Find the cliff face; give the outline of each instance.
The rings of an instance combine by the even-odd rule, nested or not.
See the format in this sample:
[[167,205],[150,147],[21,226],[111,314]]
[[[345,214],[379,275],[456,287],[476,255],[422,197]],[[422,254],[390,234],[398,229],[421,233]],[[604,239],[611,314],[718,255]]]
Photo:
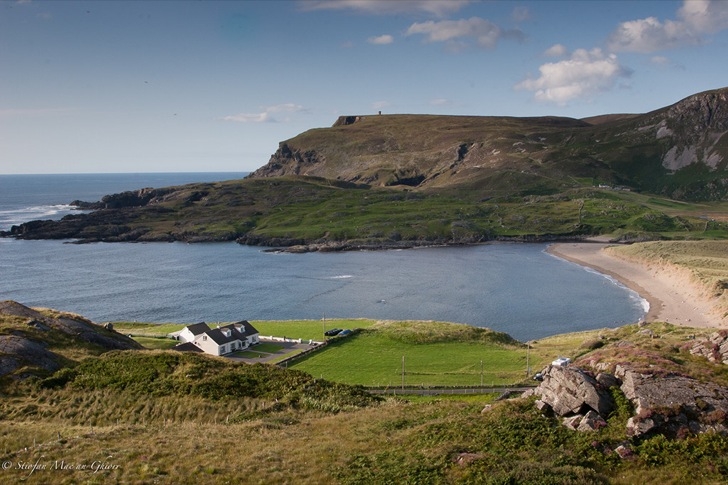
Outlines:
[[492,189],[503,189],[504,179],[514,178],[513,185],[540,185],[556,191],[569,177],[590,177],[602,183],[624,185],[680,199],[709,200],[721,199],[728,195],[728,87],[691,96],[671,106],[642,115],[604,115],[583,121],[556,117],[526,118],[458,116],[402,115],[342,116],[329,128],[310,130],[281,143],[266,165],[255,171],[250,177],[270,177],[286,175],[309,175],[379,186],[402,185],[421,188],[454,186],[460,184],[476,185]]
[[663,140],[667,150],[662,157],[662,165],[667,169],[674,172],[695,163],[702,163],[714,171],[722,165],[725,169],[725,162],[728,158],[728,90],[721,90],[698,94],[685,99],[668,108],[648,117],[648,122],[640,128],[652,132],[657,140]]

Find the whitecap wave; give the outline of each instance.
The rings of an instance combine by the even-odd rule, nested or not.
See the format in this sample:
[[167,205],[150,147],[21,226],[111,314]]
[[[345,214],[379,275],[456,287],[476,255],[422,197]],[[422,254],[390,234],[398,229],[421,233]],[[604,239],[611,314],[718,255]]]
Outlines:
[[59,219],[64,216],[73,213],[80,212],[73,206],[66,204],[56,204],[52,205],[41,205],[25,207],[16,209],[0,210],[0,229],[9,229],[13,226],[34,220],[53,219]]
[[637,292],[625,285],[615,278],[610,275],[602,273],[590,267],[582,266],[588,272],[599,275],[605,278],[609,281],[616,286],[620,287],[628,293],[630,299],[640,305],[645,314],[649,313],[650,306],[649,302]]
[[327,278],[329,279],[348,279],[353,277],[353,275],[343,274],[345,275],[341,275],[331,276]]

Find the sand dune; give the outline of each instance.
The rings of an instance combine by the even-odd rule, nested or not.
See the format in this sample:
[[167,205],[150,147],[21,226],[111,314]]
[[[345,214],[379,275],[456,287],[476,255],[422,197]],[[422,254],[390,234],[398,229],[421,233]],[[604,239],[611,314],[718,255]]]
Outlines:
[[584,242],[582,243],[558,243],[549,247],[548,252],[553,255],[594,269],[600,272],[611,276],[638,293],[650,303],[650,309],[644,320],[649,321],[659,321],[694,327],[728,327],[728,323],[720,314],[704,288],[690,276],[688,271],[671,265],[647,264],[629,261],[620,258],[605,249],[609,244]]

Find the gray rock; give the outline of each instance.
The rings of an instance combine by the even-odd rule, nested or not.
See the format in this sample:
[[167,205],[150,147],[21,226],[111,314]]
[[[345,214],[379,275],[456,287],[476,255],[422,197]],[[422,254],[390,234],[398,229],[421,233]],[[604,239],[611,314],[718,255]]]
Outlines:
[[595,431],[602,428],[607,426],[607,423],[605,419],[594,411],[590,410],[583,417],[579,423],[577,430],[583,432],[591,431]]
[[[43,344],[28,339],[24,337],[13,335],[0,335],[0,353],[6,355],[6,362],[1,367],[8,373],[14,371],[18,366],[16,361],[24,361],[50,371],[54,371],[60,369],[59,356],[47,350]],[[11,365],[13,362],[15,366]]]
[[653,433],[660,433],[670,437],[680,436],[686,433],[700,433],[711,430],[721,431],[725,426],[725,418],[728,414],[728,388],[711,383],[704,383],[690,377],[675,375],[664,376],[646,375],[627,370],[623,379],[622,390],[635,407],[635,415],[628,422],[627,428],[629,436],[640,436]]
[[594,411],[603,416],[607,416],[614,408],[614,403],[610,394],[592,377],[576,367],[548,366],[543,373],[544,379],[534,392],[540,396],[540,400],[549,405],[558,416],[566,416],[574,414],[584,414],[590,410]]

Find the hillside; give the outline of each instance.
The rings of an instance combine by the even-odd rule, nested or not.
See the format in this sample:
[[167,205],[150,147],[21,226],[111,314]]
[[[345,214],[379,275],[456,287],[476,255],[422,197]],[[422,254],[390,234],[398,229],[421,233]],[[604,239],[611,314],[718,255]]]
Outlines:
[[[632,483],[723,483],[728,477],[728,396],[725,363],[728,339],[721,333],[655,323],[558,336],[532,343],[532,358],[566,354],[574,359],[574,366],[546,368],[535,395],[499,401],[492,395],[422,398],[372,396],[363,387],[331,382],[297,370],[235,363],[220,358],[169,351],[117,350],[84,357],[48,375],[0,382],[0,419],[3,423],[0,444],[5,475],[11,482],[38,483],[226,483],[473,483],[627,484]],[[512,343],[501,336],[467,330],[463,325],[438,323],[434,333],[425,323],[388,322],[370,330],[407,338],[411,345],[434,349],[443,342],[475,348],[495,336],[510,348]],[[330,350],[341,366],[347,366],[346,345],[358,345],[355,340],[344,340]],[[597,406],[602,416],[594,430],[581,425],[585,411]],[[499,363],[489,362],[488,373],[500,373]],[[80,340],[67,342],[69,348],[85,344]],[[399,375],[399,365],[391,373]]]
[[98,355],[113,350],[141,349],[142,347],[130,338],[96,324],[81,316],[45,309],[33,309],[13,301],[1,301],[0,306],[0,383],[32,377],[46,376],[64,367],[72,365],[89,356]]
[[694,95],[665,108],[641,115],[605,115],[581,120],[553,117],[527,118],[472,116],[382,115],[341,117],[331,128],[310,130],[283,142],[267,164],[253,173],[252,177],[307,175],[380,186],[410,186],[424,189],[468,185],[493,193],[513,192],[515,188],[545,191],[559,191],[578,185],[573,178],[591,178],[600,183],[625,186],[683,200],[715,200],[725,198],[728,193],[728,87]]
[[237,241],[244,244],[291,248],[295,251],[394,248],[428,245],[456,245],[496,240],[545,241],[607,235],[616,240],[728,238],[728,92],[728,88],[694,95],[664,109],[641,115],[607,115],[580,120],[554,117],[529,118],[416,115],[383,115],[342,117],[330,128],[310,130],[282,143],[268,163],[243,180],[135,190],[106,196],[95,202],[72,201],[87,213],[67,216],[60,221],[30,221],[0,233],[0,237],[27,239],[75,239],[82,242],[105,241]]

